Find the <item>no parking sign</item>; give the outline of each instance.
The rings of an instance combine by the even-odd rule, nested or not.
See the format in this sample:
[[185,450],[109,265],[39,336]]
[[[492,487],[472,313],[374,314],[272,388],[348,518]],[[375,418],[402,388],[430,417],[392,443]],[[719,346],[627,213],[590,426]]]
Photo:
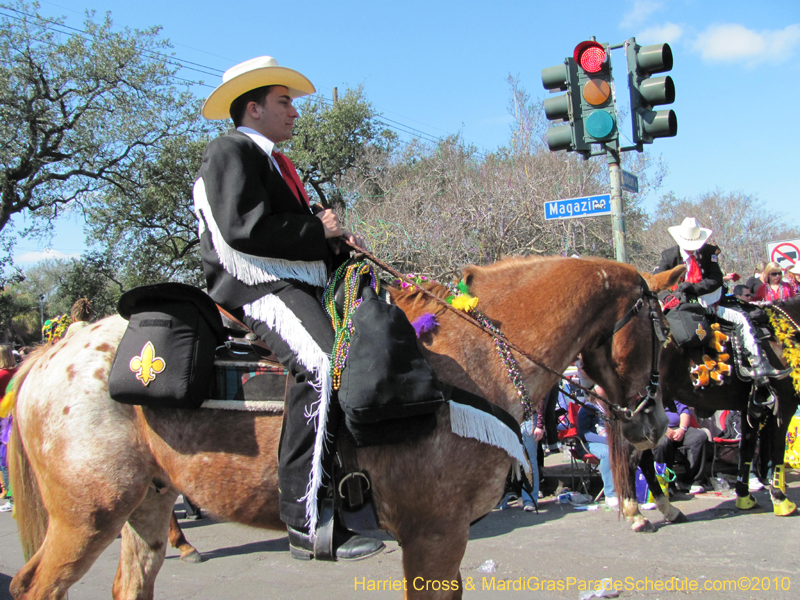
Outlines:
[[772,242],[767,244],[767,252],[770,261],[778,263],[784,270],[793,267],[800,259],[800,240],[783,240],[785,241]]

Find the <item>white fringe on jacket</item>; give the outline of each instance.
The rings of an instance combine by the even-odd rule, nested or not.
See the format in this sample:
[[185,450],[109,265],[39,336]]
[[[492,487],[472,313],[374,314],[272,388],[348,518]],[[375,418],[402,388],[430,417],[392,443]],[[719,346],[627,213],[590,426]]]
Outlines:
[[313,386],[319,395],[319,400],[312,405],[312,410],[305,415],[309,421],[313,420],[316,433],[311,472],[306,493],[300,500],[305,502],[307,524],[312,535],[316,530],[318,515],[317,495],[325,475],[323,464],[325,445],[328,440],[327,421],[332,385],[329,354],[323,351],[303,326],[299,318],[277,297],[269,294],[243,307],[245,314],[264,323],[285,341],[296,355],[300,363],[313,374],[316,382]]
[[195,183],[193,192],[195,211],[199,224],[200,236],[208,226],[214,248],[224,269],[238,280],[247,285],[255,285],[285,279],[293,279],[324,288],[327,282],[327,267],[324,261],[296,261],[256,256],[235,250],[225,241],[213,217],[206,193],[203,179],[199,178]]

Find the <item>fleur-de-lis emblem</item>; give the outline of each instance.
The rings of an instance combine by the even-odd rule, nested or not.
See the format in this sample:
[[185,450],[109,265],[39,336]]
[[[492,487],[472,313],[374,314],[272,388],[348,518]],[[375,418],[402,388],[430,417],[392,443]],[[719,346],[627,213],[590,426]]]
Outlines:
[[129,364],[131,371],[135,373],[137,378],[146,386],[156,378],[156,374],[160,373],[165,369],[166,365],[164,359],[155,356],[155,349],[149,340],[143,348],[140,356],[134,356],[131,360]]
[[702,324],[698,324],[698,326],[695,332],[700,340],[704,340],[707,334],[707,333],[703,327]]

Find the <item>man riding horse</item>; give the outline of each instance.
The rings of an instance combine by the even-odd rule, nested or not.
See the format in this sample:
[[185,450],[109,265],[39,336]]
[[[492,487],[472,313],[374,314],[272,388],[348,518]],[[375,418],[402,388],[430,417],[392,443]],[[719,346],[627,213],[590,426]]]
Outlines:
[[755,405],[767,406],[774,402],[774,396],[769,386],[769,379],[784,378],[792,369],[778,370],[771,365],[758,340],[750,316],[741,303],[726,299],[723,293],[723,274],[719,265],[720,248],[707,242],[713,231],[699,226],[696,218],[686,217],[680,225],[667,228],[678,244],[663,251],[655,273],[666,271],[683,263],[687,268],[686,280],[678,285],[677,290],[690,302],[697,302],[706,308],[706,312],[732,324],[750,365],[739,364],[739,372],[742,377],[752,380],[754,384],[752,398]]
[[[236,65],[223,74],[223,83],[211,93],[202,110],[205,119],[232,119],[236,128],[208,143],[194,191],[195,209],[199,220],[202,260],[210,297],[241,320],[263,339],[294,378],[285,406],[279,457],[280,515],[287,526],[292,557],[309,558],[313,555],[318,496],[324,490],[323,476],[330,472],[330,460],[323,441],[332,388],[328,356],[334,343],[334,332],[319,300],[333,262],[347,254],[339,251],[337,239],[341,236],[361,247],[364,242],[342,228],[334,211],[313,208],[293,164],[273,147],[291,138],[294,121],[299,115],[292,103],[295,98],[316,92],[312,83],[299,72],[280,66],[273,57],[263,56]],[[334,534],[335,558],[354,560],[378,554],[384,547],[384,543],[338,528]]]

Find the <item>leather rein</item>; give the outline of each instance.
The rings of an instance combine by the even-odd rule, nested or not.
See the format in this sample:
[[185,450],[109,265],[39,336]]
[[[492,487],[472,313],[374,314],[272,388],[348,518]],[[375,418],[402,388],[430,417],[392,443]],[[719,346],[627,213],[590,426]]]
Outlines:
[[[569,382],[571,389],[577,388],[607,405],[615,416],[627,421],[654,402],[659,383],[658,362],[660,347],[659,339],[663,344],[665,338],[657,308],[658,304],[657,296],[649,288],[645,280],[640,275],[642,290],[641,295],[630,310],[617,321],[611,331],[605,334],[599,339],[598,348],[609,342],[615,334],[633,319],[641,310],[647,302],[653,327],[651,331],[652,349],[652,358],[650,380],[643,392],[638,392],[635,396],[640,401],[635,409],[624,407],[610,401],[606,398],[600,396],[592,390],[572,381],[567,377],[536,359],[506,337],[503,333],[490,330],[466,312],[455,308],[444,300],[421,286],[414,286],[422,294],[497,340],[501,341],[539,367],[562,380]],[[392,267],[379,259],[369,252],[342,238],[343,242],[387,272],[399,279],[406,280],[404,276]],[[562,392],[583,407],[587,405],[573,393]],[[608,417],[602,417],[608,421]]]

